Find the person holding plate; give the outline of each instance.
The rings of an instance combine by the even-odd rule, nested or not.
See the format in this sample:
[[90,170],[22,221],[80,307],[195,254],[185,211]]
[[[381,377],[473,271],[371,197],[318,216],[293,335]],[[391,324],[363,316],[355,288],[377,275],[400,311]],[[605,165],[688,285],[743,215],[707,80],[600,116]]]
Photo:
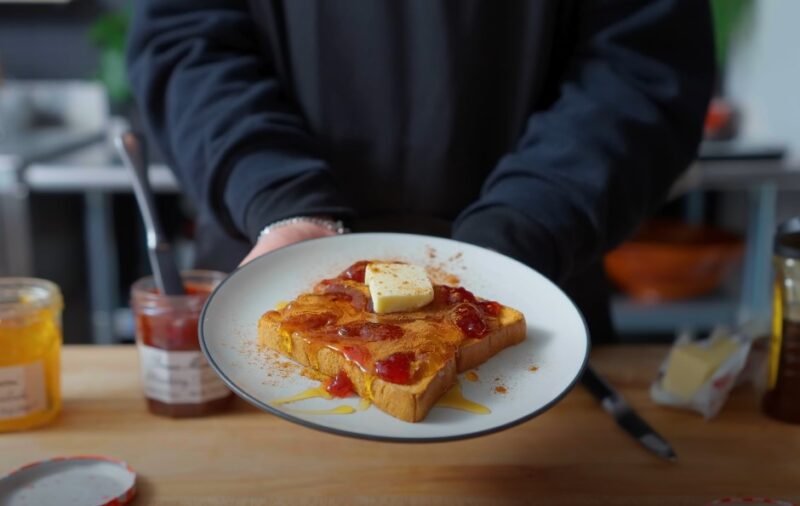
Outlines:
[[495,249],[520,260],[557,282],[584,312],[595,341],[613,336],[601,260],[604,254],[631,234],[646,215],[659,207],[672,183],[695,156],[714,79],[713,50],[708,2],[692,0],[656,0],[636,2],[618,0],[460,1],[409,0],[404,2],[221,0],[136,1],[129,45],[129,74],[146,126],[198,208],[198,265],[225,270],[282,246],[343,231],[402,231],[446,236]]

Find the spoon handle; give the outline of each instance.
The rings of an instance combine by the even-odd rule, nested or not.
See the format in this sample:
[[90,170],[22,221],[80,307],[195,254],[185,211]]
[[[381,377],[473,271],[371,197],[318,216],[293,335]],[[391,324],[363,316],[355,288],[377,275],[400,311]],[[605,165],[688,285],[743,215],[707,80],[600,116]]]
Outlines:
[[144,139],[138,134],[128,131],[118,136],[115,140],[116,147],[132,178],[133,188],[140,212],[145,224],[149,257],[156,286],[161,294],[174,295],[185,294],[184,287],[173,258],[170,246],[167,241],[155,210],[153,193],[149,183]]

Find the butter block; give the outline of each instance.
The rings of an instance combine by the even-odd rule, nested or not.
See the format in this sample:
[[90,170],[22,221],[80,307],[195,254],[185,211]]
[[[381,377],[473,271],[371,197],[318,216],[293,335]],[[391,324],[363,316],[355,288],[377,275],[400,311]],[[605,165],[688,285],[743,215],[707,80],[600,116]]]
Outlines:
[[373,306],[373,310],[377,313],[390,313],[415,310],[424,306],[431,302],[434,297],[433,286],[424,268],[416,265],[396,263],[376,263],[368,264],[365,273],[365,282],[369,288]]
[[737,343],[729,338],[721,338],[707,346],[702,346],[690,343],[677,346],[672,350],[666,372],[662,378],[662,387],[667,391],[685,401],[689,400],[712,375],[722,363],[736,351]]

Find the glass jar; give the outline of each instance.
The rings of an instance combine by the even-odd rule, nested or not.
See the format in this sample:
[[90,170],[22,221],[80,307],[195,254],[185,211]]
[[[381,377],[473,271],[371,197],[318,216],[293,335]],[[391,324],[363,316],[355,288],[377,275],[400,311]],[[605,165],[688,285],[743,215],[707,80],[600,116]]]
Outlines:
[[229,405],[233,395],[210,367],[200,349],[197,330],[201,311],[207,298],[216,286],[227,276],[222,272],[196,270],[182,272],[186,295],[168,296],[158,293],[152,276],[141,279],[132,285],[131,302],[136,324],[136,337],[144,389],[149,411],[155,414],[173,417],[190,417],[207,415],[221,411]]
[[781,225],[778,229],[774,244],[774,264],[775,276],[773,310],[773,329],[770,350],[768,386],[762,404],[764,411],[773,418],[792,423],[800,423],[800,217],[796,217]]
[[26,278],[0,278],[0,432],[27,429],[43,425],[53,420],[61,410],[60,371],[60,352],[62,340],[61,315],[63,304],[59,288],[53,283],[42,279]]

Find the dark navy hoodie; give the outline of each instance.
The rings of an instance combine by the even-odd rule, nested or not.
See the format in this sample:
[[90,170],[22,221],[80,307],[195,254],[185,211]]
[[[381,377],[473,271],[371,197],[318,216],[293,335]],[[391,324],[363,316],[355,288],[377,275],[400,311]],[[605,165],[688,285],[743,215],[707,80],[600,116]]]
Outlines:
[[393,0],[137,0],[129,48],[129,72],[144,122],[206,221],[231,238],[254,238],[267,223],[299,215],[330,215],[354,224],[441,223],[440,230],[454,238],[490,247],[524,261],[568,289],[588,315],[600,299],[580,292],[599,279],[597,268],[604,253],[629,235],[645,216],[661,203],[670,185],[695,156],[714,73],[709,8],[705,0]]

